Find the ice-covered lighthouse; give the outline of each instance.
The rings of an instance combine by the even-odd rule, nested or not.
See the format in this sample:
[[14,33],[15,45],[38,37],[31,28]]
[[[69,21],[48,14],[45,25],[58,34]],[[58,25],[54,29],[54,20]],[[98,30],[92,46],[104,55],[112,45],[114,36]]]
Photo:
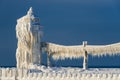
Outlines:
[[34,16],[33,14],[32,7],[31,7],[27,13],[27,15],[26,15],[21,18],[17,20],[16,30],[16,34],[18,41],[17,47],[18,45],[16,52],[17,68],[29,68],[29,65],[32,64],[41,64],[41,56],[40,45],[42,34],[40,23],[40,19],[39,18]]

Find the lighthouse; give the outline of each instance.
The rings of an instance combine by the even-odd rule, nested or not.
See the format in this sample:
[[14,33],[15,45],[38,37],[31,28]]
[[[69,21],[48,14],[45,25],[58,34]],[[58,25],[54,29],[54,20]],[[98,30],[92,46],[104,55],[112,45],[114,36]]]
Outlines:
[[33,12],[32,7],[28,10],[27,14],[28,15],[26,15],[21,18],[17,20],[16,30],[16,34],[18,41],[17,47],[18,45],[16,52],[17,68],[29,68],[29,65],[32,64],[41,64],[41,48],[40,44],[42,36],[42,33],[40,23],[40,19],[38,17],[34,16]]

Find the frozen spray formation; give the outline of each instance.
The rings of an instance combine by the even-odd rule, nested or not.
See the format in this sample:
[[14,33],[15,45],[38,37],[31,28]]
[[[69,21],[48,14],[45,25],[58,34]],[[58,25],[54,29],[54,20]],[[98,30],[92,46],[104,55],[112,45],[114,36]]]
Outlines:
[[17,68],[28,68],[29,66],[29,64],[40,64],[41,62],[41,58],[40,43],[42,34],[40,24],[40,19],[34,16],[33,14],[32,7],[31,7],[27,13],[27,15],[26,15],[21,18],[17,20],[16,30],[16,34],[18,41],[18,46],[16,52]]

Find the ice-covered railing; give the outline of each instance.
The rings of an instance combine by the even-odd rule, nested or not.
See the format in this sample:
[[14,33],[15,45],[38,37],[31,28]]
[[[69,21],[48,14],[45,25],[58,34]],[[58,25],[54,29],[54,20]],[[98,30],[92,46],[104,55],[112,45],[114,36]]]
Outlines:
[[54,59],[59,59],[59,58],[63,59],[67,57],[72,58],[76,58],[84,56],[84,50],[87,51],[88,54],[99,56],[102,55],[100,56],[108,54],[109,55],[119,55],[120,53],[120,43],[118,43],[107,45],[86,45],[86,47],[85,47],[82,45],[68,46],[61,45],[52,43],[47,43],[47,46],[46,49],[47,47],[46,51],[52,55]]
[[72,58],[78,58],[84,56],[83,53],[84,53],[83,46],[82,45],[74,46],[68,46],[60,45],[52,43],[47,43],[46,52],[47,50],[48,54],[53,55],[51,56],[55,59],[59,59]]
[[0,68],[0,80],[120,80],[120,69],[101,69],[103,68],[99,69],[91,69],[84,71],[82,69],[78,68],[48,68],[44,66],[39,66],[39,70],[37,69],[28,69],[30,70],[24,69],[8,68]]
[[50,63],[49,61],[49,57],[52,56],[54,60],[55,58],[55,60],[58,59],[73,58],[85,57],[84,58],[83,68],[86,69],[87,67],[87,62],[88,54],[95,55],[93,56],[97,56],[108,55],[106,54],[111,55],[120,55],[120,43],[118,43],[107,45],[87,45],[87,42],[85,41],[84,40],[83,45],[69,46],[60,45],[52,43],[43,43],[43,44],[45,48],[46,53],[47,51],[48,57],[48,64]]

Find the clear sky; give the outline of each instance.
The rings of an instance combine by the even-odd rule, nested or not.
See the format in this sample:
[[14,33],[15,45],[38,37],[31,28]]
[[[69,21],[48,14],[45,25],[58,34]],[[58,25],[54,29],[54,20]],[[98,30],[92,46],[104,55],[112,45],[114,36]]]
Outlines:
[[[82,41],[88,41],[88,44],[109,44],[117,42],[120,42],[120,1],[118,0],[0,0],[0,66],[14,66],[16,65],[15,56],[17,45],[16,33],[15,32],[16,20],[21,17],[25,15],[29,8],[29,7],[33,7],[34,14],[40,17],[41,23],[44,32],[43,41],[52,42],[60,44],[69,45],[77,45],[82,44]],[[92,66],[119,66],[120,68],[120,56],[113,56],[95,57],[91,57],[90,55],[89,60],[89,65]],[[52,62],[56,65],[73,66],[82,66],[82,59],[76,59],[72,61],[71,60],[67,60],[63,62],[60,61],[56,62]]]

